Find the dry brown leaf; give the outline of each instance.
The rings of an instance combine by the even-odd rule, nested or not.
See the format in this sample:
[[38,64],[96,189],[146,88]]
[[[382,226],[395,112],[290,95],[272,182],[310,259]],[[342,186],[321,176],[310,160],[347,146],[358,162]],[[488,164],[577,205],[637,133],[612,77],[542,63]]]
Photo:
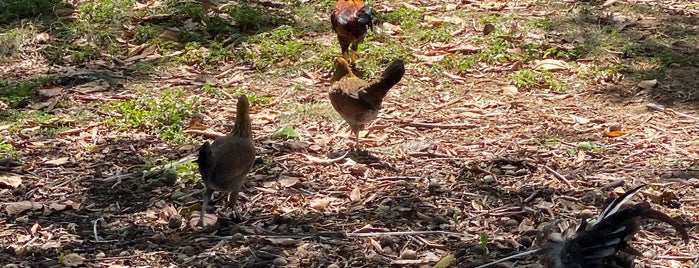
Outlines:
[[42,226],[37,223],[35,223],[35,225],[34,223],[30,229],[30,233],[32,236],[36,236],[37,232],[41,230],[42,228],[40,227]]
[[284,187],[290,187],[298,183],[299,182],[299,178],[295,177],[285,176],[283,175],[276,181]]
[[569,115],[569,116],[574,122],[582,125],[586,124],[590,122],[590,120],[586,118],[574,115]]
[[349,197],[351,201],[357,201],[361,199],[361,191],[360,187],[355,187],[350,193]]
[[178,32],[172,30],[166,29],[159,35],[159,39],[163,40],[164,41],[169,41],[176,42],[179,40],[178,36]]
[[18,202],[6,204],[5,210],[8,215],[13,215],[13,216],[21,214],[29,210],[36,210],[41,209],[43,208],[43,204],[38,202],[28,201],[21,201],[19,202]]
[[46,161],[45,164],[53,165],[58,166],[65,164],[69,162],[69,158],[67,157],[61,157],[55,159]]
[[71,253],[67,255],[66,255],[61,259],[61,263],[69,267],[74,267],[82,265],[85,258],[81,256],[76,253]]
[[502,88],[502,92],[504,95],[513,96],[519,93],[518,87],[510,85]]
[[[218,218],[216,214],[212,214],[206,213],[204,214],[203,225],[206,226],[211,226],[215,225],[218,220]],[[192,213],[192,216],[189,221],[189,225],[192,227],[197,227],[198,222],[200,217],[200,212],[201,211]]]
[[652,79],[654,80],[645,80],[638,83],[637,85],[639,88],[646,89],[646,90],[655,87],[657,84],[657,79]]
[[396,35],[401,33],[402,32],[402,28],[398,25],[396,25],[386,22],[385,21],[382,25],[383,30],[390,35]]
[[34,37],[34,41],[39,44],[47,43],[51,39],[48,33],[44,32],[38,34]]
[[482,33],[483,31],[483,35],[488,35],[494,31],[495,30],[495,26],[493,24],[489,23],[486,23],[484,27]]
[[373,247],[375,250],[376,251],[382,254],[384,253],[383,249],[380,243],[374,239],[372,238],[370,238],[370,242]]
[[21,185],[22,181],[21,177],[18,175],[10,175],[2,174],[4,175],[0,175],[0,188],[5,188],[12,189],[16,188],[20,185]]
[[567,70],[570,68],[566,62],[561,60],[551,59],[546,59],[542,60],[539,60],[534,62],[534,69],[542,70],[555,71],[563,70]]
[[127,55],[129,58],[139,54],[148,44],[147,43],[143,43],[143,44],[133,46],[131,45],[128,46]]
[[327,197],[322,197],[324,198],[317,198],[310,200],[309,204],[311,208],[313,208],[317,210],[322,210],[329,206],[331,202],[331,199]]

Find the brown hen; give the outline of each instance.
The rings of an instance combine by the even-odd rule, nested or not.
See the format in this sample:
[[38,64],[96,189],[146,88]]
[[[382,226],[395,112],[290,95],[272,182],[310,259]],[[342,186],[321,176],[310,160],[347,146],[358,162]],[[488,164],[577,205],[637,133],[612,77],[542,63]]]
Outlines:
[[335,71],[331,80],[333,83],[329,92],[329,96],[331,103],[334,108],[350,126],[351,130],[355,136],[356,146],[359,146],[359,131],[363,130],[365,126],[376,118],[381,107],[382,102],[388,91],[391,88],[399,82],[403,76],[405,71],[403,60],[396,60],[387,67],[380,78],[367,82],[355,76],[350,67],[348,62],[342,57],[337,57],[335,61]]
[[214,191],[230,192],[229,201],[229,205],[232,209],[235,217],[239,216],[236,206],[237,197],[247,175],[254,163],[256,150],[252,140],[251,124],[249,114],[249,103],[247,97],[244,95],[238,98],[236,120],[233,129],[228,135],[215,139],[213,143],[205,142],[199,150],[199,156],[197,161],[203,182],[205,186],[202,209],[198,225],[203,227],[203,218],[206,212],[207,205]]

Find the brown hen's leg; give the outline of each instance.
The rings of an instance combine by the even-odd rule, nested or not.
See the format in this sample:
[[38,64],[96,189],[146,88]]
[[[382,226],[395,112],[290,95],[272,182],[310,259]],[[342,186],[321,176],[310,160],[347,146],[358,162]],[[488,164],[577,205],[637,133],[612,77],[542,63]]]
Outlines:
[[237,205],[238,193],[236,190],[235,192],[231,192],[229,196],[228,197],[228,205],[232,211],[232,216],[231,218],[235,220],[239,220],[243,218],[241,218],[241,212],[238,210]]
[[197,224],[199,226],[203,227],[203,223],[204,217],[206,213],[206,209],[209,202],[213,193],[213,189],[208,188],[210,187],[205,187],[205,189],[203,199],[202,211],[201,211],[199,220]]

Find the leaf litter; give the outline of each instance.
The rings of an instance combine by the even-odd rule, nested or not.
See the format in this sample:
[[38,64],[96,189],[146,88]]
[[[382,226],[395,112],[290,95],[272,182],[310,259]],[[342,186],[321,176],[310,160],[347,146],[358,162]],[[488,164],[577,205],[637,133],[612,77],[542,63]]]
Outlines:
[[[405,80],[390,92],[379,118],[369,129],[374,132],[362,137],[372,157],[346,154],[351,144],[342,121],[303,119],[293,123],[293,135],[300,142],[272,139],[284,125],[282,104],[308,101],[327,102],[327,84],[317,75],[305,75],[303,82],[250,80],[255,72],[246,66],[223,66],[212,80],[190,65],[149,81],[154,91],[182,85],[190,95],[202,94],[201,86],[209,82],[227,87],[244,87],[260,95],[277,96],[271,103],[253,105],[253,129],[260,156],[267,164],[252,171],[239,200],[244,216],[240,223],[224,218],[226,213],[207,215],[206,220],[219,225],[215,229],[193,229],[191,219],[197,219],[202,188],[199,182],[180,180],[170,184],[158,171],[135,176],[149,153],[174,161],[192,159],[196,146],[171,146],[152,134],[123,131],[99,121],[60,122],[71,127],[55,137],[41,131],[46,125],[24,125],[16,136],[3,128],[3,135],[13,136],[20,164],[3,169],[0,242],[5,246],[0,262],[39,266],[61,265],[130,266],[198,266],[217,265],[261,267],[278,266],[399,266],[469,267],[531,248],[539,227],[559,218],[572,225],[582,215],[598,211],[610,193],[643,183],[651,183],[642,195],[664,211],[688,222],[698,222],[699,149],[696,110],[679,107],[667,108],[642,95],[617,102],[592,89],[569,92],[526,91],[502,80],[512,66],[482,64],[466,71],[431,74],[422,71],[456,53],[477,53],[482,49],[465,42],[429,45],[417,49]],[[648,225],[648,230],[640,233],[633,245],[644,253],[639,261],[655,267],[690,267],[696,264],[697,242],[683,246],[665,225]],[[523,12],[524,16],[539,16],[513,4],[489,1],[453,3],[423,1],[410,4],[377,3],[383,9],[403,7],[428,10],[422,20],[433,28],[445,24],[460,24],[459,41],[494,31],[487,24],[479,30],[457,16],[440,16],[441,10],[471,9],[482,12]],[[68,113],[84,110],[97,118],[102,112],[89,104],[133,98],[133,89],[113,90],[110,83],[96,82],[88,87],[71,86],[67,95],[47,91],[50,95],[87,106],[62,108]],[[206,101],[205,118],[190,125],[190,134],[213,138],[224,134],[236,106],[231,97]],[[121,60],[126,63],[177,56],[158,54],[152,46],[130,46]],[[585,64],[557,59],[541,59],[530,68],[566,73]],[[40,58],[32,59],[33,67],[20,63],[1,71],[35,78],[49,68]],[[636,83],[612,80],[603,83],[622,88],[650,91],[664,84],[652,79]],[[95,74],[87,67],[59,67],[76,78]],[[681,4],[661,0],[663,8],[673,12],[694,12]],[[401,26],[384,23],[385,30],[392,36],[402,34]],[[308,89],[291,94],[278,89],[292,87],[298,82]],[[527,257],[510,266],[524,266],[537,261]],[[159,1],[134,5],[134,9],[148,8]],[[447,87],[435,81],[452,81]],[[635,26],[624,24],[620,30]]]

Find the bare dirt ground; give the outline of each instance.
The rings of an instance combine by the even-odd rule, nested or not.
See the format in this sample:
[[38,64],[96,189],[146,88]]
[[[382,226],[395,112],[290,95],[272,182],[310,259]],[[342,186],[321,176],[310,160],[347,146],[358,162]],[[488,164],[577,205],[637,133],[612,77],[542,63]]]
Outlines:
[[[182,85],[191,96],[206,96],[197,69],[177,68],[165,75],[142,78],[129,77],[125,67],[100,69],[100,62],[79,66],[51,66],[38,55],[27,54],[1,68],[3,77],[23,80],[49,73],[70,74],[72,83],[56,86],[60,102],[71,104],[52,109],[55,120],[23,123],[20,131],[8,132],[11,122],[0,127],[6,142],[16,147],[18,167],[4,162],[2,177],[20,178],[22,184],[14,187],[3,181],[0,193],[0,263],[31,267],[74,265],[93,267],[195,266],[262,267],[432,267],[441,259],[453,255],[452,267],[470,267],[533,248],[538,228],[558,218],[574,225],[583,213],[598,213],[608,196],[641,184],[649,184],[636,199],[650,201],[653,207],[688,223],[699,223],[699,93],[698,8],[691,3],[664,1],[619,1],[661,9],[661,16],[631,18],[626,30],[648,34],[628,37],[637,41],[641,53],[671,53],[690,62],[664,66],[658,83],[647,87],[631,76],[580,78],[580,70],[594,68],[600,61],[578,59],[563,73],[570,77],[567,90],[517,90],[507,78],[515,70],[535,64],[476,65],[467,71],[431,72],[436,57],[449,53],[450,48],[470,45],[469,37],[481,34],[481,27],[467,23],[458,37],[446,44],[427,43],[416,49],[401,83],[389,92],[379,117],[361,141],[371,156],[353,155],[336,163],[321,163],[305,156],[327,159],[338,156],[353,145],[343,121],[311,117],[285,121],[294,103],[328,103],[328,68],[318,67],[285,77],[267,75],[246,66],[237,66],[223,76],[257,95],[273,96],[272,102],[252,105],[253,131],[260,161],[251,173],[239,200],[244,219],[231,221],[220,212],[216,227],[203,230],[190,225],[200,207],[203,187],[199,181],[184,180],[162,171],[165,164],[193,161],[199,144],[170,145],[148,131],[118,129],[99,118],[112,117],[94,103],[133,98],[135,84],[155,92],[163,88]],[[642,253],[636,261],[645,267],[699,267],[697,227],[690,228],[691,242],[685,245],[670,226],[648,221],[632,245]],[[511,2],[499,8],[468,0],[452,3],[425,1],[418,3],[436,17],[447,4],[484,13],[511,12],[526,20],[548,16],[534,3]],[[202,98],[204,123],[215,131],[225,132],[235,115],[235,98]],[[287,122],[301,135],[295,140],[274,139],[270,137]],[[506,262],[503,267],[538,267],[536,256]],[[675,44],[650,43],[648,35],[682,35]],[[339,50],[329,26],[317,36],[332,49]],[[94,77],[106,74],[118,78],[116,84],[96,85]],[[137,173],[147,166],[146,157],[155,155],[161,159],[149,173]],[[90,114],[94,121],[70,120],[76,114]],[[625,56],[610,52],[608,62],[625,61]],[[69,128],[60,132],[41,131],[56,125]],[[396,8],[400,4],[379,2],[376,6]],[[329,16],[318,14],[320,24]],[[676,31],[669,31],[667,25],[677,25]],[[561,42],[554,35],[542,37]],[[191,118],[183,118],[184,127]]]

